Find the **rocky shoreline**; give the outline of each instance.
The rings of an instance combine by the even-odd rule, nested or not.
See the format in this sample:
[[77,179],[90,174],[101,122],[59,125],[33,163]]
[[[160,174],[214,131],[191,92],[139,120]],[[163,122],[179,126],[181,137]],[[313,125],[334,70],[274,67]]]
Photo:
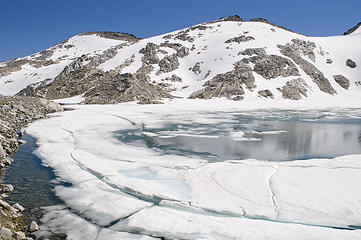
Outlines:
[[[13,161],[10,156],[15,153],[20,145],[27,143],[21,139],[22,135],[21,128],[31,122],[45,117],[47,114],[64,110],[61,106],[53,102],[41,98],[23,97],[10,97],[0,96],[0,170],[4,171]],[[14,189],[13,185],[1,183],[0,186],[0,239],[11,240],[13,239],[18,240],[29,240],[35,238],[31,233],[38,230],[38,226],[36,222],[31,222],[30,226],[26,226],[23,214],[22,213],[25,209],[18,203],[11,205],[5,200],[7,199]]]

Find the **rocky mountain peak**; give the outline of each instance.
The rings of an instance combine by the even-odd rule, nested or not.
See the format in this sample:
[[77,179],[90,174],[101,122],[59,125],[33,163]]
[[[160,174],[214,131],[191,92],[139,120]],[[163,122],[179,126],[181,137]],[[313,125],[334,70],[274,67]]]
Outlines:
[[242,17],[241,19],[239,15],[234,15],[226,17],[221,17],[220,20],[225,21],[232,21],[239,22],[243,22],[243,21]]
[[349,35],[353,33],[358,30],[361,25],[361,23],[360,21],[357,25],[351,28],[347,31],[343,34],[345,35]]

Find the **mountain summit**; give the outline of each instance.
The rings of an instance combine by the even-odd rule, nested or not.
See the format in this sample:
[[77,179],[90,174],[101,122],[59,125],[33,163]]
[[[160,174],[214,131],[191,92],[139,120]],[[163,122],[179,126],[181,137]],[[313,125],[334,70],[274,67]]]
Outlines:
[[163,98],[199,98],[206,99],[224,97],[235,100],[246,100],[251,98],[286,99],[299,100],[305,98],[325,98],[338,95],[347,97],[360,95],[361,91],[361,50],[359,25],[348,31],[346,36],[322,37],[308,37],[278,26],[260,18],[246,22],[236,15],[205,23],[147,39],[140,39],[131,34],[107,32],[88,32],[73,37],[48,49],[29,56],[0,63],[0,93],[4,95],[37,96],[48,99],[58,99],[78,96],[83,103],[115,103],[131,101],[139,101],[143,103],[150,103]]

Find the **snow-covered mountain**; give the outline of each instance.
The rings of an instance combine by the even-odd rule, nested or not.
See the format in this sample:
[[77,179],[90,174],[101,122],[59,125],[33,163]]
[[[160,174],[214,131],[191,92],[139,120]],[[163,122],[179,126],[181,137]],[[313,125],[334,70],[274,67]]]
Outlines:
[[236,100],[262,98],[278,99],[327,98],[332,96],[357,97],[361,92],[361,29],[358,24],[344,36],[324,37],[308,37],[275,25],[263,19],[254,19],[244,23],[237,15],[146,39],[140,39],[128,34],[105,32],[91,32],[78,35],[48,49],[24,58],[20,58],[0,63],[0,93],[4,95],[15,95],[39,96],[51,99],[56,99],[82,96],[85,103],[111,103],[131,101],[151,102],[163,98],[179,97],[188,98],[202,98],[225,97]]

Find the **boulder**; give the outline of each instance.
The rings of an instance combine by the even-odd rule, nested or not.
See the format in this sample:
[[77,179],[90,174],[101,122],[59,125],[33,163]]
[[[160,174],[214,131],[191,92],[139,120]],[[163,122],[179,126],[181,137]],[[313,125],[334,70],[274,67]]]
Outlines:
[[336,82],[342,87],[347,90],[348,90],[348,89],[350,86],[350,82],[347,78],[342,75],[334,75],[333,77]]
[[346,63],[346,67],[347,66],[351,68],[355,68],[357,66],[355,62],[353,60],[349,59],[347,59]]
[[254,40],[256,39],[251,36],[248,36],[243,35],[236,37],[226,40],[225,43],[228,43],[226,44],[234,42],[238,43],[252,41],[250,40]]
[[6,154],[1,144],[1,141],[0,143],[0,161],[3,159],[5,159],[7,155]]
[[266,89],[264,90],[258,91],[259,96],[267,98],[269,98],[273,99],[274,97],[273,93],[268,89]]
[[30,225],[29,230],[30,232],[34,232],[39,230],[39,228],[38,224],[34,221],[32,221]]
[[0,187],[2,191],[2,192],[9,193],[13,192],[14,190],[14,189],[13,185],[9,184],[2,184]]
[[25,240],[26,238],[26,236],[24,232],[16,232],[15,235],[15,239],[18,240]]
[[25,208],[18,203],[15,203],[12,207],[16,209],[21,212],[25,211]]

